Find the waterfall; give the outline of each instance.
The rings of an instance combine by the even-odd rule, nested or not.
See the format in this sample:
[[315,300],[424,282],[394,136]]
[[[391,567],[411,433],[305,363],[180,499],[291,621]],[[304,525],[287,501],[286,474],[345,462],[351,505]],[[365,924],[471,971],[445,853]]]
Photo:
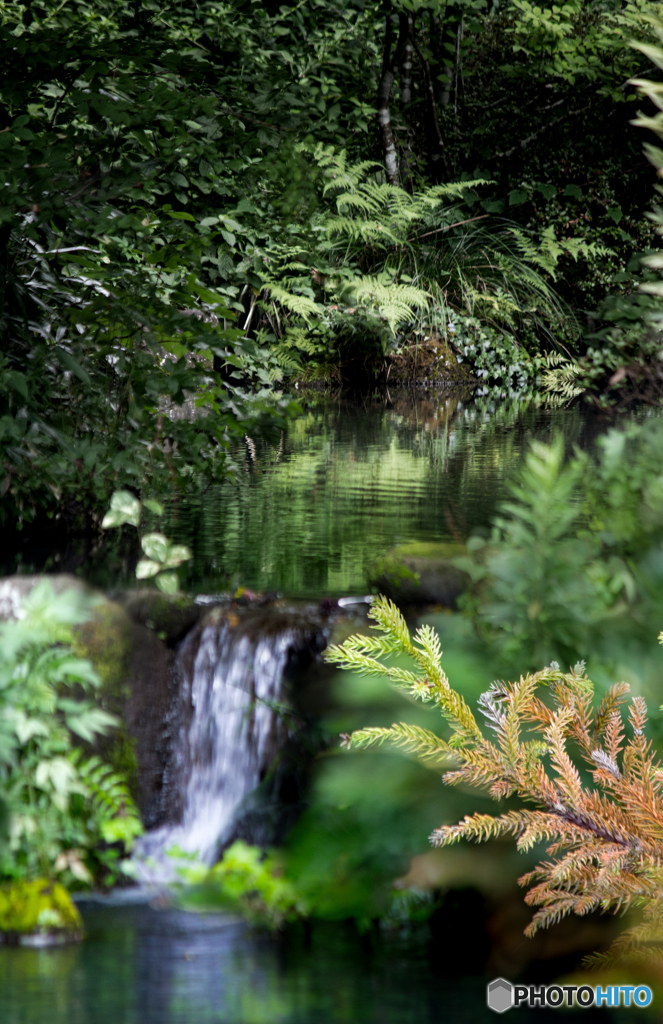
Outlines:
[[179,790],[180,820],[148,832],[137,844],[134,860],[139,878],[145,882],[165,882],[175,879],[178,857],[167,852],[175,848],[207,865],[214,863],[231,836],[242,804],[257,787],[291,734],[285,675],[298,654],[324,647],[320,621],[272,609],[246,615],[216,609],[184,640],[176,657],[180,685],[173,716],[178,720],[175,757],[169,773],[172,787]]

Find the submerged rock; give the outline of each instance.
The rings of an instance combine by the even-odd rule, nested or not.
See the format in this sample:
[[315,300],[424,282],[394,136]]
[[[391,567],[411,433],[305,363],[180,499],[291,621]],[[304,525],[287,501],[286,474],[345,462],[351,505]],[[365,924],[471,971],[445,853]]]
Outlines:
[[383,594],[399,605],[439,604],[451,608],[469,584],[469,576],[453,564],[452,559],[465,553],[465,547],[459,544],[438,542],[416,542],[395,547],[373,563],[369,571],[369,580],[375,591]]
[[24,880],[0,886],[0,942],[16,945],[47,945],[78,941],[82,938],[83,924],[80,914],[64,887],[57,882],[42,878],[30,881]]

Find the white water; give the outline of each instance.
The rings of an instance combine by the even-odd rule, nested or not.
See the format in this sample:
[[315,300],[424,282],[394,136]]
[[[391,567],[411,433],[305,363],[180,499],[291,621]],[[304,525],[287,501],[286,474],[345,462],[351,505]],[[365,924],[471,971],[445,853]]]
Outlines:
[[[140,879],[145,882],[167,882],[175,878],[178,858],[167,852],[176,847],[207,865],[214,863],[222,846],[231,835],[237,812],[245,797],[255,789],[288,735],[288,719],[282,714],[283,692],[283,674],[296,630],[287,628],[256,637],[243,632],[235,616],[234,629],[227,617],[212,615],[202,631],[188,679],[185,674],[183,693],[187,699],[189,692],[193,713],[180,741],[189,765],[181,824],[163,826],[145,835],[137,845],[134,859]],[[188,660],[179,655],[181,664]]]

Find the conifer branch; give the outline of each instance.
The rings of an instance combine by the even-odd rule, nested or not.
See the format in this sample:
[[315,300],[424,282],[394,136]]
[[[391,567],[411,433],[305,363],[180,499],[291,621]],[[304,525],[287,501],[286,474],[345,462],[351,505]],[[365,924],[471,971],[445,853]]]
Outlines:
[[[625,932],[614,944],[608,957],[634,960],[663,955],[663,768],[646,736],[647,707],[640,695],[630,700],[626,727],[621,709],[630,694],[627,683],[615,684],[595,707],[593,686],[582,663],[566,674],[555,664],[512,683],[495,682],[477,702],[487,731],[485,735],[463,697],[451,687],[443,669],[439,638],[430,627],[421,627],[412,639],[400,611],[382,596],[373,602],[371,613],[378,636],[355,636],[326,654],[330,662],[372,675],[383,675],[423,701],[435,701],[446,723],[446,737],[407,723],[397,723],[388,728],[366,728],[343,738],[344,745],[364,748],[389,742],[417,756],[450,766],[443,776],[444,783],[475,786],[497,800],[514,795],[530,805],[495,816],[483,813],[467,816],[456,824],[444,824],[430,835],[433,845],[443,847],[463,840],[476,842],[511,835],[522,852],[546,842],[548,858],[518,881],[529,890],[525,902],[537,909],[525,933],[530,936],[571,913],[583,915],[597,909],[615,912],[642,907],[643,922]],[[392,655],[409,656],[413,670],[389,664]],[[578,767],[584,762],[594,784],[587,784]],[[591,958],[592,965],[606,963],[606,956]]]

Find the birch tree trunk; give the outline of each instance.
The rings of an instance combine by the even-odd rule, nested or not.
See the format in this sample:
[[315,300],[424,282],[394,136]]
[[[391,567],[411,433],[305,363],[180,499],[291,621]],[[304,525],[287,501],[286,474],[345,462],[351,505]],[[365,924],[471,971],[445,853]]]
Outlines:
[[400,180],[405,184],[412,180],[412,152],[413,132],[410,120],[410,109],[412,101],[412,86],[414,19],[411,13],[400,13],[399,17],[400,29],[400,39],[404,41],[402,47],[402,61],[400,71],[400,101],[401,111],[406,127],[406,137],[400,162]]
[[389,183],[398,183],[398,167],[397,152],[392,128],[390,110],[390,99],[394,81],[394,71],[392,62],[393,24],[390,5],[386,15],[382,73],[378,88],[377,105],[378,121],[380,128],[386,176]]

